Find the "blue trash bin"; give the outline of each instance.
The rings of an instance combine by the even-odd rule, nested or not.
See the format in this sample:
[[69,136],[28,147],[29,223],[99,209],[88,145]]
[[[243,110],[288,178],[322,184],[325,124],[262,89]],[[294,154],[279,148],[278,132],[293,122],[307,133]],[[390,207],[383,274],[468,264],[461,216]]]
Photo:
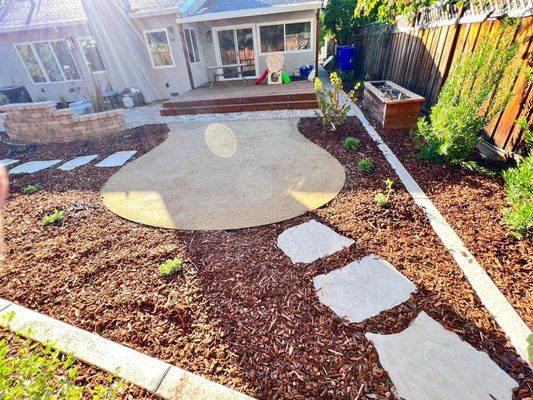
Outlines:
[[355,69],[355,47],[349,45],[347,46],[337,46],[337,64],[341,71],[351,71]]

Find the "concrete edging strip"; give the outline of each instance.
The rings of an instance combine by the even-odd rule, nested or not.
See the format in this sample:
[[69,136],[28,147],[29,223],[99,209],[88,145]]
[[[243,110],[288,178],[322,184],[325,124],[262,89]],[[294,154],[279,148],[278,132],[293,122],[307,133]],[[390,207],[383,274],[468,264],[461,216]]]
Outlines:
[[460,267],[483,304],[493,316],[521,357],[528,362],[528,349],[527,337],[531,334],[530,330],[506,298],[497,287],[484,269],[466,247],[458,235],[409,173],[371,125],[365,117],[359,107],[346,97],[345,99],[351,103],[353,113],[360,121],[369,135],[374,141],[396,173],[416,203],[424,212],[428,218],[434,230]]
[[[0,298],[0,325],[40,343],[52,343],[54,348],[69,354],[86,363],[113,374],[167,400],[202,400],[207,398],[217,400],[253,400],[252,398],[229,388],[201,377],[117,343],[103,338],[97,335]],[[15,317],[8,322],[4,316],[13,311]]]

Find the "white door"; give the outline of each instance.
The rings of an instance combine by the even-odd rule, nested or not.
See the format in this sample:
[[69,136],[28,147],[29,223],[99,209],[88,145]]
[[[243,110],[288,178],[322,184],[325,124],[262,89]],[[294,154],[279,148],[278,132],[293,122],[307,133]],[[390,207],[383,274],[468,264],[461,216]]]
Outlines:
[[[216,51],[217,61],[218,65],[245,64],[250,66],[243,69],[243,74],[247,77],[253,78],[257,76],[257,58],[256,56],[254,26],[249,26],[229,27],[219,28],[214,31],[214,43]],[[221,79],[227,80],[240,78],[237,68],[225,68],[224,75]]]

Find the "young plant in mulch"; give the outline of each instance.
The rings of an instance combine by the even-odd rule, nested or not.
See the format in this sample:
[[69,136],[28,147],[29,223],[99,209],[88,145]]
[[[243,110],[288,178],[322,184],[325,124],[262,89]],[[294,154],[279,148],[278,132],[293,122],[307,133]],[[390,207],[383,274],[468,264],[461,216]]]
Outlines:
[[342,144],[342,147],[345,149],[353,151],[359,150],[358,149],[360,145],[360,141],[358,138],[352,137],[348,137],[346,138],[345,138]]
[[36,184],[32,184],[28,185],[23,188],[23,193],[29,195],[33,194],[41,190],[42,189],[42,185],[38,183]]
[[320,111],[317,113],[317,117],[323,125],[332,131],[336,130],[336,128],[344,123],[348,118],[348,113],[350,109],[350,105],[342,100],[344,94],[342,81],[338,74],[333,71],[330,75],[330,86],[325,86],[318,76],[314,81],[314,86]]
[[[111,375],[107,380],[107,387],[100,384],[92,387],[79,385],[79,365],[76,359],[71,355],[65,355],[54,349],[50,344],[42,345],[36,343],[19,335],[9,333],[0,328],[3,337],[0,341],[0,398],[8,400],[23,399],[60,399],[79,400],[87,398],[98,399],[120,399],[126,384],[122,381],[116,381]],[[5,316],[2,325],[9,326],[15,315],[13,311]]]
[[50,214],[45,216],[42,221],[43,225],[47,226],[54,225],[60,225],[64,222],[65,218],[65,212],[61,210],[56,210],[56,211]]
[[429,121],[423,117],[419,119],[415,139],[420,150],[422,158],[438,162],[445,162],[484,172],[471,157],[480,139],[480,133],[485,126],[504,109],[512,95],[515,78],[523,61],[515,57],[518,51],[519,45],[513,41],[519,23],[507,21],[503,23],[497,39],[488,34],[472,53],[461,55],[455,64],[440,93],[436,104],[432,107]]
[[533,238],[533,152],[515,168],[509,169],[503,173],[507,198],[510,207],[503,209],[504,222],[516,238],[520,239],[524,237],[529,238]]
[[371,173],[374,169],[374,164],[372,160],[371,159],[363,158],[358,164],[358,168],[362,171],[366,173]]
[[394,191],[393,187],[394,181],[388,178],[385,182],[386,187],[385,189],[385,193],[381,192],[377,193],[374,198],[375,203],[379,206],[383,208],[385,208],[389,206],[391,197],[394,193]]
[[167,260],[161,264],[160,265],[158,270],[160,275],[166,277],[170,276],[176,273],[181,271],[183,263],[183,260],[179,258],[173,258],[175,259],[171,259]]

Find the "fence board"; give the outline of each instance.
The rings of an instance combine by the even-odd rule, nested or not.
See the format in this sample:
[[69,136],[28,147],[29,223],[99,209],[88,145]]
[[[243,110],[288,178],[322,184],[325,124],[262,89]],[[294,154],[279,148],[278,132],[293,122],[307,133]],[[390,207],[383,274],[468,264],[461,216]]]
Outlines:
[[[470,23],[446,24],[393,31],[388,33],[375,27],[363,27],[356,30],[352,43],[356,49],[356,69],[359,74],[373,80],[391,80],[427,98],[424,107],[427,112],[436,101],[444,81],[453,65],[461,54],[470,53],[488,34],[491,39],[497,40],[501,24],[501,20],[495,19]],[[494,144],[509,152],[515,151],[519,145],[522,131],[516,127],[515,120],[522,115],[531,120],[531,107],[533,91],[528,84],[523,70],[513,86],[513,97],[503,112],[486,127],[486,132]],[[524,70],[527,62],[532,63],[533,35],[533,15],[524,18],[515,39],[520,45],[520,53],[524,62]]]

